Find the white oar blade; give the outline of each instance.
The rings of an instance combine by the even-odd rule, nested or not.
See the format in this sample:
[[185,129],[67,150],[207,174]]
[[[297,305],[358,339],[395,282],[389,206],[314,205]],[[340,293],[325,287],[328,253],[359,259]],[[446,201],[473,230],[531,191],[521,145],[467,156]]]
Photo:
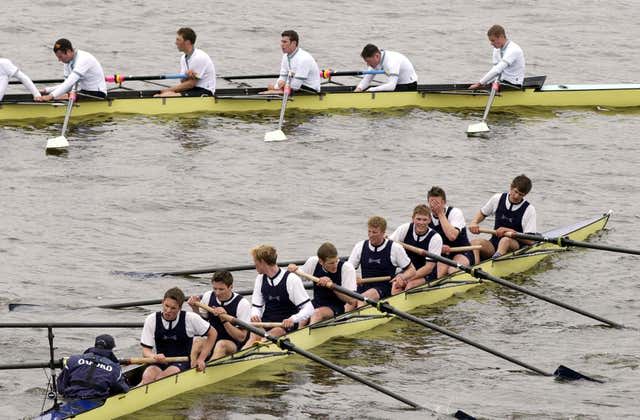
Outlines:
[[486,122],[483,121],[479,123],[470,124],[466,132],[468,136],[481,135],[481,134],[489,132],[490,130]]
[[69,143],[65,136],[59,136],[57,137],[48,139],[46,147],[47,150],[52,149],[61,149],[65,148],[69,146]]
[[286,136],[282,130],[277,130],[265,133],[264,141],[266,142],[281,141],[287,140]]

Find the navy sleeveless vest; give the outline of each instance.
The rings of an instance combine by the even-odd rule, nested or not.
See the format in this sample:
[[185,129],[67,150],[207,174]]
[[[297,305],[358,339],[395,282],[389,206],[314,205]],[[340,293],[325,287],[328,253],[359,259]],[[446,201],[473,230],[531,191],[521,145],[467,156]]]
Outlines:
[[511,228],[519,232],[523,232],[522,221],[524,214],[530,203],[528,201],[524,201],[518,209],[514,211],[507,209],[505,202],[507,199],[508,193],[503,193],[500,198],[498,206],[495,215],[494,229],[497,229],[501,227]]
[[298,312],[298,308],[289,298],[286,286],[288,277],[290,272],[286,271],[281,280],[276,286],[272,286],[267,275],[263,275],[262,279],[261,292],[264,300],[265,308],[262,318],[262,321],[267,322],[279,322],[290,317]]
[[[234,292],[230,299],[220,304],[216,298],[215,294],[211,293],[208,305],[213,308],[218,307],[223,307],[228,314],[234,317],[237,317],[237,309],[239,304],[243,297],[235,293]],[[208,312],[208,321],[217,332],[217,340],[228,340],[239,344],[239,342],[232,337],[227,331],[219,317]]]
[[[429,227],[437,232],[441,237],[444,245],[452,247],[469,246],[470,242],[468,238],[466,227],[463,227],[460,231],[455,241],[450,241],[445,234],[444,230],[441,222],[436,226],[433,221],[429,223]],[[453,207],[448,207],[444,217],[448,218]]]
[[179,320],[177,324],[171,329],[165,329],[162,320],[162,316],[161,312],[156,312],[156,317],[155,340],[157,353],[161,353],[168,357],[181,356],[190,356],[192,345],[192,337],[187,336],[186,327],[186,311],[180,311]]
[[[314,296],[313,300],[317,307],[324,306],[339,306],[345,304],[336,295],[333,290],[314,284],[313,288]],[[341,272],[345,261],[339,261],[336,273],[330,273],[323,269],[319,262],[317,263],[312,276],[319,277],[326,277],[330,278],[332,282],[338,285],[342,285]]]
[[[409,245],[411,245],[428,251],[430,242],[435,234],[435,230],[429,230],[427,234],[423,240],[416,240],[413,235],[414,229],[414,223],[411,223],[408,230],[403,242]],[[407,254],[411,260],[416,270],[424,266],[426,263],[425,257],[421,255],[415,253],[411,251],[407,251]]]

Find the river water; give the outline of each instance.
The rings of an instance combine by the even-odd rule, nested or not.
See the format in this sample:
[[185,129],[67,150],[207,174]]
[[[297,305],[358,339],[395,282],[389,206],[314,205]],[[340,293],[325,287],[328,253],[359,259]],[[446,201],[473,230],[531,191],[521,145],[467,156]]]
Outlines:
[[[4,126],[0,132],[0,310],[4,321],[141,321],[152,308],[123,310],[72,309],[102,302],[159,298],[167,287],[178,285],[190,294],[206,290],[207,280],[128,276],[117,271],[153,271],[251,263],[247,250],[259,243],[275,244],[281,259],[305,259],[326,239],[335,243],[343,256],[366,234],[366,219],[374,213],[386,217],[392,229],[405,221],[433,184],[445,187],[450,203],[463,209],[468,221],[492,193],[505,190],[515,174],[526,173],[535,183],[529,199],[537,208],[539,230],[546,230],[614,210],[610,225],[597,241],[640,248],[639,112],[592,109],[492,112],[489,139],[469,139],[463,134],[468,124],[479,120],[482,112],[409,111],[290,114],[286,128],[290,141],[265,144],[263,134],[277,126],[277,115],[225,117],[206,115],[153,118],[125,116],[72,121],[68,137],[72,145],[66,156],[45,156],[45,139],[59,134],[60,122]],[[321,68],[362,69],[359,52],[368,41],[409,55],[423,83],[472,82],[489,67],[491,50],[484,34],[492,23],[501,23],[526,52],[528,76],[546,74],[550,83],[636,82],[639,8],[632,1],[484,1],[310,2],[203,2],[187,7],[157,0],[122,2],[18,1],[8,2],[0,19],[4,53],[34,79],[60,77],[61,67],[49,49],[55,39],[63,36],[97,56],[107,73],[156,74],[177,72],[179,55],[173,44],[176,28],[191,25],[199,35],[197,45],[212,56],[219,74],[273,73],[279,69],[279,31],[293,27],[301,33],[301,45],[314,55]],[[588,319],[498,287],[486,287],[416,314],[548,371],[562,364],[603,379],[606,383],[560,383],[523,372],[520,368],[470,347],[398,320],[354,337],[335,340],[316,350],[318,354],[368,377],[443,415],[460,409],[483,418],[638,418],[639,310],[638,257],[580,249],[555,257],[538,269],[517,277],[525,286],[629,326],[621,330],[606,328]],[[152,407],[131,418],[425,418],[431,411],[408,411],[391,399],[297,357]],[[45,376],[41,370],[0,372],[0,418],[14,418],[36,414],[42,405]],[[1,330],[0,363],[48,360],[46,330]],[[60,357],[88,348],[99,330],[57,330],[55,341]],[[139,355],[139,330],[114,330],[119,357]],[[236,273],[237,289],[251,287],[255,273]],[[8,302],[49,304],[8,312]]]

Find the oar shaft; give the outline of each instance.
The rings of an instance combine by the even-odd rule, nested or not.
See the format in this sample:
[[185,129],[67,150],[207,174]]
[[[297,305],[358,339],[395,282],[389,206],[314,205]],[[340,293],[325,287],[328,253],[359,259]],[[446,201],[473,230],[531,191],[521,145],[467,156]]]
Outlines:
[[251,322],[252,325],[259,328],[267,328],[269,329],[278,327],[282,328],[283,327],[283,323],[279,322]]
[[[369,70],[347,71],[343,71],[321,70],[319,75],[323,78],[328,78],[336,76],[356,76],[370,74],[384,74],[384,70]],[[278,78],[281,76],[278,74],[257,74],[253,75],[241,75],[219,76],[221,79],[232,80],[264,79],[273,78]]]
[[132,81],[162,80],[169,79],[184,79],[188,77],[186,74],[180,74],[164,74],[160,75],[140,76],[117,74],[109,75],[105,77],[105,81],[111,83],[122,83],[127,80]]
[[[251,264],[249,265],[243,265],[223,267],[214,267],[188,270],[154,273],[161,276],[181,276],[202,274],[206,274],[221,271],[243,271],[255,269],[255,265]],[[278,262],[278,266],[282,267],[286,267],[290,264],[294,264],[299,265],[304,264],[307,260],[297,260],[295,261],[290,261]]]
[[358,285],[359,284],[366,284],[379,282],[384,281],[390,281],[392,277],[388,276],[379,276],[381,277],[376,277],[362,278],[357,280]]
[[[132,357],[134,358],[119,359],[119,363],[124,365],[139,364],[153,364],[158,362],[152,357]],[[189,361],[189,356],[175,356],[173,357],[167,357],[164,359],[165,363],[180,363]]]
[[14,370],[23,369],[52,368],[50,367],[57,368],[62,368],[62,359],[59,360],[56,360],[52,366],[50,362],[29,362],[25,363],[5,364],[0,365],[0,370]]
[[77,92],[76,94],[77,87],[77,83],[69,93],[68,96],[69,96],[66,113],[65,114],[63,125],[61,133],[61,136],[64,136],[67,130],[68,124],[73,107],[74,101],[75,103]]
[[495,96],[497,91],[499,88],[499,83],[497,79],[492,84],[492,86],[488,101],[486,106],[484,112],[482,120],[484,122],[486,122],[490,109],[494,101]]
[[480,249],[483,247],[480,245],[470,245],[468,246],[451,247],[450,246],[449,251],[455,253],[459,252],[463,252]]
[[586,242],[573,240],[565,237],[548,237],[541,235],[530,234],[515,232],[507,232],[505,236],[528,240],[552,243],[562,246],[569,246],[587,248],[636,255],[640,255],[640,250],[636,250],[614,246]]

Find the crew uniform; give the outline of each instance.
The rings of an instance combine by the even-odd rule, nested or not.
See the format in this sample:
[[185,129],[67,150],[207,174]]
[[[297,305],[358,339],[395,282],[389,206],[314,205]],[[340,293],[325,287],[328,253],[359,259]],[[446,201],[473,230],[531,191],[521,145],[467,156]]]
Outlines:
[[313,313],[314,309],[309,297],[300,278],[295,274],[285,270],[279,269],[278,273],[272,278],[265,274],[257,276],[252,297],[252,306],[251,315],[260,317],[263,322],[280,322],[291,317],[295,325],[290,330],[296,329],[298,323],[309,318]]
[[0,101],[2,100],[9,82],[9,79],[13,77],[19,80],[30,92],[35,97],[41,96],[38,90],[29,77],[21,71],[9,60],[5,58],[0,58]]
[[[379,64],[374,68],[368,67],[369,70],[383,70],[388,78],[387,82],[381,85],[369,88],[368,92],[391,91],[416,91],[418,78],[416,73],[412,64],[406,56],[400,53],[392,51],[381,50],[381,59]],[[366,90],[369,86],[375,75],[371,74],[366,74],[357,86],[362,90]]]
[[[402,246],[386,238],[383,243],[376,247],[372,246],[367,239],[357,243],[354,247],[348,261],[356,268],[360,266],[363,279],[364,278],[387,276],[394,278],[397,269],[405,270],[412,262]],[[384,281],[376,282],[358,285],[357,292],[362,293],[372,288],[376,289],[381,299],[391,295],[391,283],[388,279]]]
[[[496,193],[481,209],[482,214],[486,217],[491,215],[495,215],[494,230],[503,227],[510,228],[522,233],[536,233],[536,212],[534,206],[524,199],[521,203],[515,204],[511,203],[508,197],[509,193]],[[496,250],[497,249],[500,238],[493,235],[490,240]]]
[[492,61],[494,65],[483,77],[479,82],[484,85],[492,81],[498,76],[500,76],[500,82],[506,82],[511,85],[521,88],[524,80],[525,68],[525,60],[523,50],[514,42],[509,40],[502,48],[494,48],[493,51]]
[[49,87],[44,90],[55,98],[70,91],[77,82],[79,93],[102,98],[107,98],[107,91],[104,73],[102,67],[96,58],[91,54],[85,51],[79,50],[75,50],[74,58],[69,63],[65,63],[64,68],[64,73],[65,81],[54,87]]
[[82,355],[73,355],[67,359],[66,363],[57,382],[58,390],[66,400],[77,399],[104,399],[112,395],[129,391],[129,387],[122,375],[120,365],[112,350],[115,346],[115,340],[109,335],[101,335],[96,338],[95,346],[86,350]]
[[[218,299],[212,291],[206,291],[202,297],[201,302],[205,302],[212,308],[220,307],[224,308],[226,313],[246,323],[250,323],[251,305],[247,299],[240,295],[234,292],[231,298],[226,301],[222,302]],[[212,327],[217,331],[217,337],[216,342],[223,340],[228,340],[236,344],[238,350],[246,342],[246,338],[242,341],[235,340],[232,335],[228,333],[225,326],[226,322],[221,321],[219,317],[207,311],[204,316],[209,322]]]
[[[336,272],[332,273],[325,270],[319,262],[318,256],[311,256],[300,269],[304,272],[310,274],[316,277],[328,277],[335,284],[350,290],[355,291],[357,288],[355,269],[352,264],[346,261],[339,261]],[[314,308],[325,307],[329,307],[333,312],[335,316],[344,313],[345,309],[345,303],[337,296],[333,290],[314,284],[313,289],[313,298],[312,303]]]
[[[433,254],[441,255],[443,242],[441,235],[436,230],[428,229],[426,233],[422,235],[417,235],[415,231],[414,223],[410,222],[400,225],[389,237],[389,239],[403,242],[410,245],[423,249]],[[406,252],[417,271],[428,262],[436,262],[426,257],[410,251]],[[437,276],[437,272],[434,268],[426,277],[426,280],[434,280]]]
[[214,65],[209,55],[198,48],[194,48],[190,55],[183,54],[180,59],[181,73],[186,74],[187,71],[191,70],[196,74],[197,82],[193,88],[185,91],[179,92],[184,96],[213,96],[216,88],[216,75]]
[[[466,229],[466,223],[462,211],[458,208],[447,206],[445,210],[445,216],[451,225],[459,231],[457,238],[453,241],[449,240],[445,233],[443,228],[438,218],[432,214],[432,220],[429,224],[429,227],[437,232],[441,237],[444,245],[451,247],[471,246],[469,241]],[[462,254],[468,259],[471,265],[475,264],[475,260],[473,251],[466,251],[462,252],[455,252],[447,254],[449,258],[453,258],[455,255]]]
[[[195,313],[191,312],[180,311],[176,319],[172,321],[165,320],[162,316],[161,311],[150,314],[147,318],[146,317],[141,337],[141,345],[151,349],[155,346],[157,354],[163,354],[167,357],[190,356],[194,336],[206,336],[211,326],[208,322]],[[182,371],[187,369],[191,366],[189,362],[175,362],[162,366],[176,366]]]
[[300,90],[310,90],[316,93],[320,92],[321,88],[320,71],[318,66],[311,54],[299,47],[293,53],[289,54],[283,54],[279,76],[276,83],[280,81],[286,82],[289,71],[293,72],[293,77],[290,83],[291,89],[295,91]]

